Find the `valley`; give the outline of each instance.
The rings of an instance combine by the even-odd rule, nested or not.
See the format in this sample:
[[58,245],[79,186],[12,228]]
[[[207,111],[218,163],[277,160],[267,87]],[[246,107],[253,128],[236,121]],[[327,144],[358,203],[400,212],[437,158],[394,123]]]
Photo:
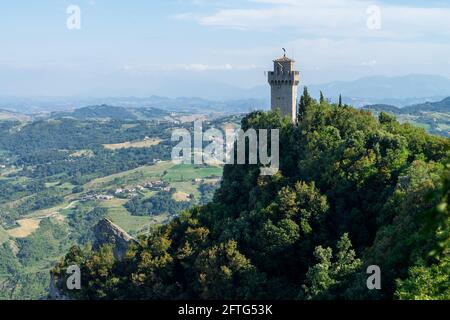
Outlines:
[[[92,228],[100,219],[107,218],[135,237],[146,234],[156,226],[167,223],[182,210],[211,201],[214,192],[220,184],[223,168],[219,166],[193,165],[176,165],[170,161],[171,142],[170,137],[171,131],[178,127],[189,128],[190,123],[184,124],[180,121],[159,119],[155,120],[81,119],[57,118],[28,120],[23,122],[14,118],[0,122],[0,220],[0,299],[37,299],[47,297],[49,282],[49,271],[71,246],[91,243],[93,239]],[[209,120],[217,127],[236,126],[235,117]],[[105,109],[101,108],[95,112],[101,116]]]
[[[241,115],[216,115],[157,112],[153,109],[129,110],[125,108],[113,108],[110,112],[103,105],[70,112],[57,112],[46,116],[14,117],[0,121],[0,288],[0,299],[41,299],[47,297],[50,281],[50,271],[73,245],[88,246],[94,239],[93,226],[103,218],[107,218],[134,237],[149,235],[156,227],[166,225],[184,211],[213,201],[214,194],[221,184],[223,168],[218,166],[174,164],[170,159],[171,150],[176,143],[171,141],[171,132],[176,129],[193,130],[192,120],[202,119],[206,127],[214,127],[222,130],[239,127]],[[401,111],[395,109],[371,107],[371,111],[377,116],[383,111],[394,114],[400,122],[409,122],[438,135],[446,135],[449,112],[445,110]]]

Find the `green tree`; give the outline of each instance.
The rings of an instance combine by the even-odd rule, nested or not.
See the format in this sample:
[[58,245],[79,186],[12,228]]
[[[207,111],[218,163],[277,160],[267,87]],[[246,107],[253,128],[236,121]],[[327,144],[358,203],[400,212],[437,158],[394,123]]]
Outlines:
[[403,280],[397,280],[397,289],[395,294],[398,299],[405,300],[450,300],[450,257],[446,257],[440,261],[440,262],[429,267],[423,266],[410,267],[408,279]]
[[319,262],[308,270],[306,277],[305,285],[303,285],[303,293],[302,291],[299,298],[308,299],[308,300],[318,298],[324,295],[328,289],[336,283],[332,276],[332,249],[320,246],[315,249],[314,255]]
[[300,99],[298,114],[298,118],[301,119],[305,113],[307,108],[312,104],[314,99],[309,95],[308,89],[305,85],[303,92],[303,93]]
[[236,241],[231,240],[205,250],[199,255],[195,264],[197,273],[196,283],[198,283],[199,296],[204,299],[247,299],[253,297],[246,294],[252,293],[254,298],[256,293],[252,288],[256,270],[247,258],[238,251]]
[[395,122],[396,122],[396,120],[395,116],[387,114],[388,113],[382,112],[379,115],[379,122],[382,124],[391,124]]
[[348,234],[344,234],[337,244],[337,253],[333,262],[333,252],[331,248],[324,248],[320,246],[316,248],[314,255],[319,262],[308,270],[305,283],[299,297],[306,299],[325,299],[336,298],[336,294],[337,288],[347,281],[349,277],[361,268],[362,263],[360,259],[356,258],[356,254],[352,247]]

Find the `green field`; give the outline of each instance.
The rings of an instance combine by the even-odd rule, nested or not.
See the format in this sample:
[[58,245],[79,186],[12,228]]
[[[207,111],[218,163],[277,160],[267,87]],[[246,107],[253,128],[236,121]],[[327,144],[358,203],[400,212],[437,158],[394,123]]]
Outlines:
[[[166,182],[179,193],[183,193],[187,195],[193,194],[195,199],[200,198],[200,193],[198,189],[200,182],[194,182],[193,179],[202,179],[210,177],[221,177],[223,169],[220,167],[208,167],[189,165],[175,165],[171,162],[166,161],[150,166],[144,166],[131,170],[122,172],[93,180],[84,185],[84,191],[79,194],[70,194],[73,185],[67,182],[60,185],[58,182],[49,183],[48,186],[64,190],[66,195],[64,202],[51,208],[34,211],[24,216],[23,219],[41,219],[47,217],[56,217],[67,216],[67,214],[78,203],[74,200],[90,192],[104,193],[109,189],[113,189],[122,186],[135,186],[150,180],[162,180]],[[128,232],[135,234],[139,233],[143,228],[152,224],[159,224],[167,221],[167,216],[149,217],[140,217],[131,215],[123,206],[128,200],[126,199],[115,199],[113,200],[100,202],[103,206],[108,208],[109,216],[114,222]],[[145,197],[152,197],[157,191],[147,191],[145,192],[139,192]],[[1,232],[0,230],[0,239],[2,239]]]
[[201,179],[209,177],[218,177],[222,176],[223,167],[199,167],[192,165],[181,164],[183,165],[177,165],[171,168],[166,175],[165,174],[163,180],[169,182],[180,182],[187,181],[195,179]]
[[182,181],[180,182],[172,182],[170,183],[171,187],[175,188],[177,192],[182,192],[188,194],[193,194],[196,199],[200,194],[198,190],[198,184],[196,184],[190,181]]
[[[182,192],[188,194],[192,194],[196,197],[200,196],[198,191],[199,183],[192,181],[196,179],[203,179],[211,177],[218,178],[222,176],[223,167],[208,167],[189,165],[175,165],[171,162],[162,162],[152,166],[144,166],[131,170],[93,180],[84,186],[84,193],[95,191],[104,191],[109,188],[126,187],[130,187],[138,185],[150,180],[162,180],[166,182],[178,192]],[[150,191],[141,193],[146,197],[151,197],[155,192]]]
[[155,165],[141,167],[131,170],[96,179],[88,183],[84,186],[85,190],[91,190],[95,189],[119,184],[124,185],[131,183],[138,183],[143,182],[147,180],[151,180],[160,179],[165,171],[168,170],[175,165],[171,162],[161,162]]
[[112,222],[116,224],[122,228],[127,232],[133,235],[141,233],[145,228],[155,224],[159,224],[164,222],[168,218],[166,215],[153,217],[145,216],[134,216],[129,213],[123,206],[127,200],[114,199],[109,201],[103,201],[99,204],[103,207],[108,209],[108,217]]
[[55,215],[59,213],[62,210],[67,209],[72,206],[72,202],[67,201],[60,204],[56,206],[46,209],[39,210],[32,212],[31,212],[27,215],[23,217],[25,218],[42,218]]
[[[401,123],[409,123],[413,125],[424,129],[430,133],[450,137],[450,115],[446,113],[432,112],[422,112],[419,114],[395,114],[396,119]],[[379,113],[375,113],[376,116]]]
[[56,182],[51,182],[45,183],[45,187],[48,188],[57,186],[59,183],[59,181],[54,181]]

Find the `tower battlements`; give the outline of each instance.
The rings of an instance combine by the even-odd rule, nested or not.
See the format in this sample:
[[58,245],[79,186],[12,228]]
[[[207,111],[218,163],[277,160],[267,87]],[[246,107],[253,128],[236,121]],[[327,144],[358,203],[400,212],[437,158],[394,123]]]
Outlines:
[[289,84],[298,85],[300,81],[300,72],[298,71],[292,71],[276,72],[272,71],[268,73],[268,80],[271,85],[278,84],[276,85],[283,84]]

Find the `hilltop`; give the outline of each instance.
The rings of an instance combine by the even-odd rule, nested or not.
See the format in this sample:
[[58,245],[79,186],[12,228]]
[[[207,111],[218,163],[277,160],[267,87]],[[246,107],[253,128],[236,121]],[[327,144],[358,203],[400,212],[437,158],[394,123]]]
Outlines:
[[431,133],[450,137],[450,97],[449,97],[437,102],[428,102],[407,106],[402,108],[392,105],[385,105],[381,104],[364,106],[364,109],[369,110],[377,114],[381,112],[385,112],[396,116],[399,121],[411,123],[424,128]]
[[[139,239],[139,243],[129,248],[126,260],[113,259],[114,247],[110,244],[97,251],[74,247],[53,270],[53,276],[64,280],[66,267],[76,262],[80,265],[86,286],[76,292],[66,292],[76,299],[355,299],[450,299],[448,270],[450,243],[448,236],[450,229],[448,198],[449,168],[447,164],[450,139],[430,135],[408,124],[401,124],[384,112],[376,119],[367,111],[315,101],[305,91],[298,126],[274,112],[254,112],[245,117],[241,122],[242,129],[280,128],[280,170],[275,176],[260,176],[260,165],[225,165],[223,180],[211,203],[182,212],[179,216]],[[381,267],[383,283],[380,290],[370,290],[366,287],[367,269],[371,264]],[[428,279],[425,287],[421,279]]]
[[450,113],[450,96],[441,101],[435,102],[428,102],[402,107],[398,107],[391,105],[378,104],[372,105],[368,105],[363,108],[375,111],[383,111],[395,114],[418,114],[424,112],[435,112]]

